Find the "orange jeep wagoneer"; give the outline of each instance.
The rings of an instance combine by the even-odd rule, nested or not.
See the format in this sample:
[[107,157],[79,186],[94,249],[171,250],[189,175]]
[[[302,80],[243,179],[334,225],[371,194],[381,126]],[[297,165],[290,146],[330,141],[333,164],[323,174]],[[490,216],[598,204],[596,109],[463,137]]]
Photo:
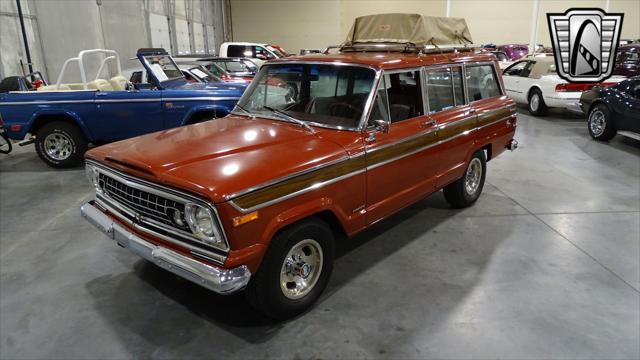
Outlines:
[[96,191],[96,199],[82,206],[82,215],[122,246],[178,275],[221,294],[245,290],[252,304],[268,315],[282,319],[296,315],[311,306],[326,286],[332,271],[336,238],[348,237],[441,189],[453,208],[471,206],[481,194],[486,174],[486,162],[508,149],[515,149],[516,110],[513,101],[505,95],[495,56],[469,47],[431,53],[425,51],[362,49],[349,47],[334,55],[315,54],[278,60],[264,65],[229,117],[151,134],[95,148],[87,153],[86,172]]

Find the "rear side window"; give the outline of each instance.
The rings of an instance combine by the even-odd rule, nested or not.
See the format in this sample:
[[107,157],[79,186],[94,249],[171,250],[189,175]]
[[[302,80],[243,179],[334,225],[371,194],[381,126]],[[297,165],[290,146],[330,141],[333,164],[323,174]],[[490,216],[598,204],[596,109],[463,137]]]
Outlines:
[[493,97],[500,96],[501,94],[497,78],[492,65],[472,65],[466,67],[466,71],[467,89],[470,101],[476,101]]
[[251,58],[254,57],[255,53],[254,48],[253,46],[235,45],[229,45],[227,51],[227,57],[247,57]]
[[446,68],[432,69],[426,70],[427,84],[427,93],[429,105],[429,113],[433,113],[445,110],[455,106],[455,102],[451,74],[451,68]]

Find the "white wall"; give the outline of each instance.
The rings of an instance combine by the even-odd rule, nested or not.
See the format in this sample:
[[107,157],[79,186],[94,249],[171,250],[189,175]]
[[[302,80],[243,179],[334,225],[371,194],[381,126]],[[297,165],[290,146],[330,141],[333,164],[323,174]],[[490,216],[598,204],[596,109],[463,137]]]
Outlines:
[[[446,0],[274,0],[231,0],[231,11],[234,41],[245,41],[275,43],[281,45],[291,52],[297,53],[301,48],[319,48],[343,42],[355,17],[369,14],[389,12],[411,12],[435,16],[446,16]],[[529,43],[532,25],[533,0],[451,0],[451,17],[465,17],[470,28],[474,43]],[[605,8],[607,0],[541,0],[537,42],[550,45],[546,16],[546,12],[561,12],[571,7],[596,7]],[[610,0],[609,12],[625,12],[625,17],[622,33],[623,38],[640,38],[640,0]]]

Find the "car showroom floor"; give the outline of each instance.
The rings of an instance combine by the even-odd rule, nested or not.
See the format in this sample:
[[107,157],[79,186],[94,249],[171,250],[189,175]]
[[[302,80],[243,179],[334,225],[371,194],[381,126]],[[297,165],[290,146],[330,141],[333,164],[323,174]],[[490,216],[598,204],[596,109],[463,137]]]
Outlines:
[[640,142],[618,136],[608,144],[590,140],[583,118],[558,113],[545,118],[533,118],[520,109],[517,137],[521,148],[490,162],[485,192],[474,207],[461,211],[449,210],[440,192],[383,222],[342,246],[329,287],[317,305],[308,313],[286,323],[275,323],[251,310],[242,295],[221,297],[168,273],[116,246],[80,217],[78,207],[92,195],[83,170],[55,171],[46,167],[28,146],[0,159],[0,358],[103,358],[182,358],[186,357],[251,358],[576,358],[613,359],[640,358]]

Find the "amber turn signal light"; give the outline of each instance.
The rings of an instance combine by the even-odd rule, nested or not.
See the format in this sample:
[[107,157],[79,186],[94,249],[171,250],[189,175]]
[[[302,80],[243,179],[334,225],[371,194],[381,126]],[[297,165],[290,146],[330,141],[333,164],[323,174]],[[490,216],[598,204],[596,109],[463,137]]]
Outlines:
[[259,212],[255,211],[254,212],[234,218],[233,221],[233,226],[236,227],[257,219],[258,219],[258,213]]

